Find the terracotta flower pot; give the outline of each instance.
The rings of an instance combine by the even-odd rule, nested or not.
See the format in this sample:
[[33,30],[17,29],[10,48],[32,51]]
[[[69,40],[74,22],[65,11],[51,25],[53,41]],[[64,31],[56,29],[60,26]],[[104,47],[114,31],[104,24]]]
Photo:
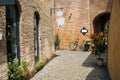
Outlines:
[[91,44],[85,44],[85,51],[89,51],[90,45]]
[[102,58],[97,58],[97,62],[96,62],[98,66],[103,66],[104,62],[104,59]]
[[59,46],[55,46],[55,50],[59,50],[61,48]]

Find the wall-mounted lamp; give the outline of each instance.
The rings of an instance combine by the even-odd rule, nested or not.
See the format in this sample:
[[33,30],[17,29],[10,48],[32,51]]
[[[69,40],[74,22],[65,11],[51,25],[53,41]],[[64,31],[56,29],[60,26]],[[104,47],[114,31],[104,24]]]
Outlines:
[[64,8],[50,8],[50,14],[52,17],[52,11],[54,10],[58,10],[57,15],[58,16],[62,16],[63,14],[62,9]]
[[87,33],[88,33],[88,29],[87,29],[84,27],[79,31],[84,35]]
[[64,25],[65,21],[65,19],[61,17],[57,19],[57,23],[59,27],[60,26]]
[[63,16],[63,11],[62,10],[58,10],[57,13],[57,15],[58,17]]
[[64,25],[65,21],[66,20],[62,17],[63,15],[63,8],[51,8],[50,10],[50,14],[52,17],[52,11],[55,10],[53,11],[57,10],[56,15],[57,15],[57,19],[56,19],[58,26],[58,27]]

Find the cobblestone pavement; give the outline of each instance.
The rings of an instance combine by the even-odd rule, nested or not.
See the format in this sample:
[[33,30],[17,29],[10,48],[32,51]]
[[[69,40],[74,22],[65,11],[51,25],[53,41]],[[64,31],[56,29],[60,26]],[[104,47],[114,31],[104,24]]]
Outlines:
[[108,74],[106,67],[107,66],[100,67],[96,65],[96,56],[93,55],[89,52],[73,51],[64,50],[62,51],[57,51],[56,54],[57,56],[50,61],[45,67],[34,76],[32,76],[34,77],[30,79],[32,80],[110,80]]

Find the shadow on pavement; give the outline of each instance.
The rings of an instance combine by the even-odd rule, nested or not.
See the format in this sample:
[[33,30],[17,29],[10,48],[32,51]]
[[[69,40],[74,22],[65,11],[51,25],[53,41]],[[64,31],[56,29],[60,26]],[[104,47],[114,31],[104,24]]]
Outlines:
[[107,69],[106,60],[105,56],[107,56],[105,54],[101,55],[104,57],[105,62],[103,66],[101,67],[99,67],[96,63],[96,58],[98,57],[92,54],[91,53],[83,63],[82,66],[86,67],[90,67],[94,69],[87,75],[87,76],[85,80],[110,80],[108,70]]

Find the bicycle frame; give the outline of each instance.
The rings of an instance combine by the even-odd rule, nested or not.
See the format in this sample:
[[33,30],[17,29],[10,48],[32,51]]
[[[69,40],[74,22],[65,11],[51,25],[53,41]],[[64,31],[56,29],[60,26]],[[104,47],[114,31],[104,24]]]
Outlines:
[[73,51],[78,50],[76,49],[84,51],[85,47],[84,49],[85,43],[84,39],[82,43],[82,44],[79,45],[79,41],[77,40],[74,41],[69,44],[69,49]]

